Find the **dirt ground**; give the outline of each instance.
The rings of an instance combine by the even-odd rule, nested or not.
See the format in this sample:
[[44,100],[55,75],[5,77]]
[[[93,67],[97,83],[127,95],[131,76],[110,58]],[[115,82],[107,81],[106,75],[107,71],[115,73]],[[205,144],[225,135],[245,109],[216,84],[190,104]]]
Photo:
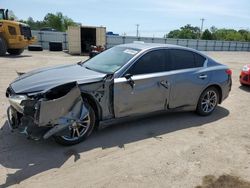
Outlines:
[[47,52],[30,52],[26,51],[21,57],[0,57],[0,174],[0,187],[21,187],[25,188],[42,187],[128,187],[218,187],[250,187],[250,93],[250,88],[241,87],[238,81],[238,76],[243,65],[250,62],[250,52],[205,52],[215,59],[231,67],[233,71],[233,86],[229,97],[210,117],[201,117],[192,112],[168,113],[115,124],[102,129],[94,134],[83,143],[70,147],[63,147],[54,143],[53,139],[35,142],[27,139],[22,135],[9,132],[6,120],[6,110],[8,106],[8,102],[5,97],[5,91],[9,84],[16,76],[16,71],[28,71],[36,68],[58,64],[74,63],[85,58],[78,56],[71,56],[62,52],[57,53]]

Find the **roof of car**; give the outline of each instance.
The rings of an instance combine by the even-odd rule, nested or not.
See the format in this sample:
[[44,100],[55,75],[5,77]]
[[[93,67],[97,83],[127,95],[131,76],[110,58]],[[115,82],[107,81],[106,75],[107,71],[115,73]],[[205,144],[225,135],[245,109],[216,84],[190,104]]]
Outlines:
[[168,44],[152,43],[144,43],[139,41],[137,42],[125,44],[118,45],[120,46],[129,48],[133,48],[143,50],[154,48],[162,47],[169,48],[174,48],[185,49],[194,50],[189,48],[176,45]]
[[212,59],[205,54],[192,48],[185,47],[177,45],[169,44],[152,43],[146,43],[139,41],[135,41],[134,43],[130,43],[118,45],[118,46],[128,48],[132,48],[142,50],[142,51],[156,48],[162,48],[177,49],[181,49],[191,51],[199,54],[208,59]]

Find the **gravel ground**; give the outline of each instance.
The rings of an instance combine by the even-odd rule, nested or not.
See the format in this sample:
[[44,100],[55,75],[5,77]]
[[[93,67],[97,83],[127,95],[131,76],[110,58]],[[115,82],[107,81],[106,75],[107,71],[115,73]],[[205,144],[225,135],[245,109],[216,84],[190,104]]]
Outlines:
[[16,71],[25,72],[36,68],[58,64],[74,63],[85,58],[80,56],[71,56],[62,52],[55,53],[49,52],[31,52],[25,51],[21,57],[12,57],[8,56],[0,58],[0,178],[0,187],[85,187],[186,187],[250,187],[250,160],[250,112],[249,108],[250,102],[250,88],[241,87],[238,81],[238,76],[243,65],[250,62],[250,52],[206,52],[211,57],[231,67],[233,71],[233,86],[229,97],[210,117],[201,117],[192,112],[168,113],[115,124],[100,130],[83,143],[70,147],[63,147],[54,143],[53,139],[37,142],[25,139],[23,135],[9,132],[6,121],[6,110],[8,106],[8,102],[5,97],[5,91],[8,85],[16,76]]

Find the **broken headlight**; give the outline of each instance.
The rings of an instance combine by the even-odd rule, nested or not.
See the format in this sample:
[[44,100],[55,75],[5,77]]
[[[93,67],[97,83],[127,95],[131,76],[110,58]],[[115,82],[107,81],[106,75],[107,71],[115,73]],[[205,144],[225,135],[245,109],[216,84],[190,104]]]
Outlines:
[[11,95],[13,96],[9,96],[9,99],[8,97],[11,106],[15,108],[18,112],[23,113],[23,105],[22,107],[21,103],[23,100],[27,100],[29,98],[25,95]]

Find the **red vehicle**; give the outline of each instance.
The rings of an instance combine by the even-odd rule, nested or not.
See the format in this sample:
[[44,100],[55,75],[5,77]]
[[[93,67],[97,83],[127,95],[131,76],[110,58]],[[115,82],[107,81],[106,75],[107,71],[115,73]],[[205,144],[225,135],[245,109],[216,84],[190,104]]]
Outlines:
[[242,70],[241,73],[240,77],[240,81],[241,85],[249,85],[250,87],[250,63],[249,65],[245,65]]

